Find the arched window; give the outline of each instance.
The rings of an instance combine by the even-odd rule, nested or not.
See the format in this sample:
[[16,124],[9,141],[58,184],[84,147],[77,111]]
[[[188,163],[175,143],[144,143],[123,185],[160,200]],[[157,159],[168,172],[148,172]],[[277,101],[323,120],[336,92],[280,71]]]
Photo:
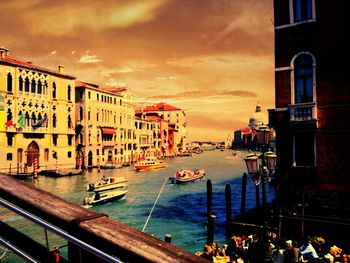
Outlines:
[[57,94],[56,93],[56,84],[57,83],[53,82],[52,87],[52,98],[54,98],[55,99]]
[[68,98],[67,96],[69,102],[70,100],[71,102],[71,87],[69,84],[67,90]]
[[25,117],[26,126],[29,126],[30,124],[30,119],[29,114],[30,113],[26,112]]
[[56,128],[57,118],[56,119],[56,114],[54,113],[52,117],[52,127],[55,128]]
[[29,91],[30,87],[29,89],[30,85],[29,79],[27,76],[25,79],[25,92],[29,92]]
[[40,80],[38,82],[37,92],[38,94],[42,94],[42,84]]
[[314,77],[313,60],[311,56],[307,54],[302,54],[295,59],[294,64],[294,99],[295,103],[305,103],[313,101],[313,85]]
[[19,91],[23,91],[23,79],[21,75],[19,78],[19,82],[18,82],[19,84],[18,89],[19,87]]
[[44,119],[46,120],[43,126],[47,128],[48,126],[48,122],[47,113],[44,114]]
[[36,81],[33,79],[31,83],[31,93],[35,93],[36,91]]
[[9,72],[7,75],[7,92],[13,93],[12,92],[12,76]]
[[35,125],[36,123],[36,117],[34,112],[33,112],[31,117],[32,121],[32,123],[30,124]]
[[68,128],[71,128],[72,124],[71,126],[71,117],[72,116],[68,115],[68,121],[67,119],[68,123],[67,121],[68,125]]
[[44,82],[43,90],[43,94],[46,95],[47,95],[47,91],[48,85],[46,79]]

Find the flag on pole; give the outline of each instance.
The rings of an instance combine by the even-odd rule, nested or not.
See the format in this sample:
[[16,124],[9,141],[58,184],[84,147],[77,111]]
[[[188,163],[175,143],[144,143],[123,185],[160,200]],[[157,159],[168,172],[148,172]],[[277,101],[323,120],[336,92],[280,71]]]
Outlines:
[[25,116],[23,113],[19,118],[16,125],[18,128],[24,128],[25,124]]
[[48,119],[47,116],[43,116],[45,117],[43,118],[36,123],[37,124],[32,125],[33,130],[34,130],[40,127],[43,127],[46,123]]

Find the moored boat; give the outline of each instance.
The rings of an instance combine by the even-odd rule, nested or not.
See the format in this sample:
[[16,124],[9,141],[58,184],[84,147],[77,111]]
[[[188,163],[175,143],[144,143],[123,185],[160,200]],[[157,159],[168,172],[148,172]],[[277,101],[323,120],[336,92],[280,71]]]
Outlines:
[[191,170],[184,170],[178,171],[176,172],[174,177],[169,178],[172,184],[185,184],[189,183],[194,182],[201,179],[205,176],[205,170],[203,169],[197,169],[193,171]]
[[122,165],[118,164],[108,163],[105,164],[100,166],[100,169],[117,169],[122,168]]
[[109,190],[111,191],[100,192],[96,192],[90,197],[86,197],[84,200],[84,204],[85,206],[90,205],[96,205],[105,203],[119,200],[123,198],[124,198],[127,193],[127,191],[125,190]]
[[134,164],[134,166],[137,171],[150,170],[155,169],[162,168],[166,167],[166,163],[164,161],[157,159],[159,158],[153,157],[147,157],[146,159],[138,162]]
[[86,190],[91,192],[94,191],[104,191],[118,188],[122,188],[126,187],[127,183],[127,179],[124,177],[107,177],[103,176],[101,180],[95,183],[90,183],[87,187],[86,185]]

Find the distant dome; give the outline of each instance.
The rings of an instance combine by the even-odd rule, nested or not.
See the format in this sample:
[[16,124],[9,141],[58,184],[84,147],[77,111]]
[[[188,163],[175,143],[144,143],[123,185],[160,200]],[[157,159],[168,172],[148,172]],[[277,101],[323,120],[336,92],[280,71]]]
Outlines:
[[268,120],[266,114],[263,113],[261,109],[261,105],[258,104],[256,107],[256,109],[252,116],[251,116],[249,120],[249,124],[248,126],[254,129],[255,129],[260,126],[264,124],[265,126],[268,122]]

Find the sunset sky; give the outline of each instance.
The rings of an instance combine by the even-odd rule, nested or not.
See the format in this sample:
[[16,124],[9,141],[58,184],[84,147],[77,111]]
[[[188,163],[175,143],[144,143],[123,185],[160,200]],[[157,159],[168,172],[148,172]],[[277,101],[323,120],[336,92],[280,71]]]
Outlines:
[[153,103],[164,102],[185,110],[188,121],[189,140],[225,140],[228,135],[232,136],[234,130],[246,127],[258,101],[264,110],[274,107],[273,14],[272,0],[207,0],[91,1],[1,0],[0,45],[9,49],[12,57],[53,69],[60,65],[65,65],[65,73],[75,76],[80,80],[103,86],[127,86],[131,89],[136,101]]

